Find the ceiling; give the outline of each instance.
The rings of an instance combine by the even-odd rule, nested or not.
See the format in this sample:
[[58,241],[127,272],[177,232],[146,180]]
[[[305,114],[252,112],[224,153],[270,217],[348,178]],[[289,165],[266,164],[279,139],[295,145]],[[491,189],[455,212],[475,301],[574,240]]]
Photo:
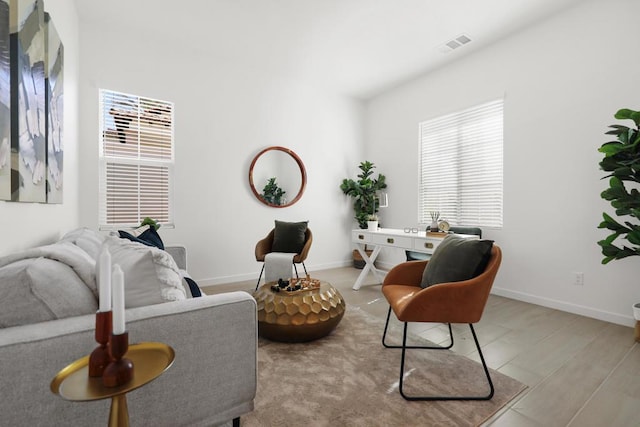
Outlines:
[[[364,99],[486,46],[508,35],[584,0],[180,0],[75,0],[82,28],[92,25],[131,30],[150,41],[190,49],[222,64],[226,61],[239,62],[248,68],[303,76],[316,84],[330,86],[341,92]],[[453,50],[443,49],[444,43],[465,34],[472,41]]]

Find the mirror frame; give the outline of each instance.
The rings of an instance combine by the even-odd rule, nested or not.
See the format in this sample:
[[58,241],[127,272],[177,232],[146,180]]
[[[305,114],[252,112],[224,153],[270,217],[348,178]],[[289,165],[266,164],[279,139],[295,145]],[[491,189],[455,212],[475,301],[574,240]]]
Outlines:
[[[278,146],[271,146],[262,150],[256,155],[251,163],[249,170],[249,179],[250,187],[257,200],[266,205],[271,207],[280,208],[288,207],[296,203],[302,196],[306,187],[307,179],[305,166],[299,156],[294,152],[286,147]],[[255,187],[253,179],[253,171],[257,161],[262,155],[271,151],[281,151],[291,156],[298,166],[301,174],[301,184],[297,194],[292,200],[282,205],[278,205],[267,202],[260,194]]]

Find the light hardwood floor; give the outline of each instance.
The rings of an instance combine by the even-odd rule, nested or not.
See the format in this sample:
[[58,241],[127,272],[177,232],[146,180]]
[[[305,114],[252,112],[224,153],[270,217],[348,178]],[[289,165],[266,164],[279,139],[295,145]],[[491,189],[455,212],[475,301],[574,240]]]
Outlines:
[[[491,295],[482,319],[475,327],[488,366],[525,383],[529,387],[484,425],[494,427],[519,427],[556,426],[589,427],[640,426],[640,346],[633,340],[633,329],[581,316],[497,296]],[[348,306],[357,306],[372,315],[385,319],[388,306],[371,274],[359,292],[351,289],[360,271],[349,267],[309,272],[311,276],[330,282],[341,292]],[[467,325],[454,325],[454,351],[475,360],[480,361]],[[448,341],[447,326],[436,324],[411,324],[412,332],[437,343]],[[248,281],[229,284],[214,285],[203,289],[208,294],[237,290],[254,292],[256,281]]]

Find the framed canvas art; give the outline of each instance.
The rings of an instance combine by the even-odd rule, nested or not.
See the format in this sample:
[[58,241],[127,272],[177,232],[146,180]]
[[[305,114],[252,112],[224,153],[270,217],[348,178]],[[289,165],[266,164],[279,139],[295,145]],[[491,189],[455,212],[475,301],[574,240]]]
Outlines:
[[10,17],[9,4],[8,0],[0,0],[0,200],[11,200],[11,126],[10,95],[11,91],[10,82]]
[[63,199],[63,71],[64,49],[50,15],[45,12],[46,68],[45,72],[46,104],[46,114],[47,170],[46,187],[47,195],[47,203],[62,203]]
[[23,202],[46,202],[46,150],[45,61],[44,13],[42,0],[11,0],[10,45],[11,69],[11,115],[12,149],[18,156],[12,156],[12,200]]

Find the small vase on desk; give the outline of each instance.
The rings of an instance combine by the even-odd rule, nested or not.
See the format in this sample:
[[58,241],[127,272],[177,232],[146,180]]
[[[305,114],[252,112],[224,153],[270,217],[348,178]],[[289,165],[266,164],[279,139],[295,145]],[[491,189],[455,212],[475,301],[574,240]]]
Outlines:
[[367,221],[367,230],[370,231],[377,231],[378,229],[378,221]]

